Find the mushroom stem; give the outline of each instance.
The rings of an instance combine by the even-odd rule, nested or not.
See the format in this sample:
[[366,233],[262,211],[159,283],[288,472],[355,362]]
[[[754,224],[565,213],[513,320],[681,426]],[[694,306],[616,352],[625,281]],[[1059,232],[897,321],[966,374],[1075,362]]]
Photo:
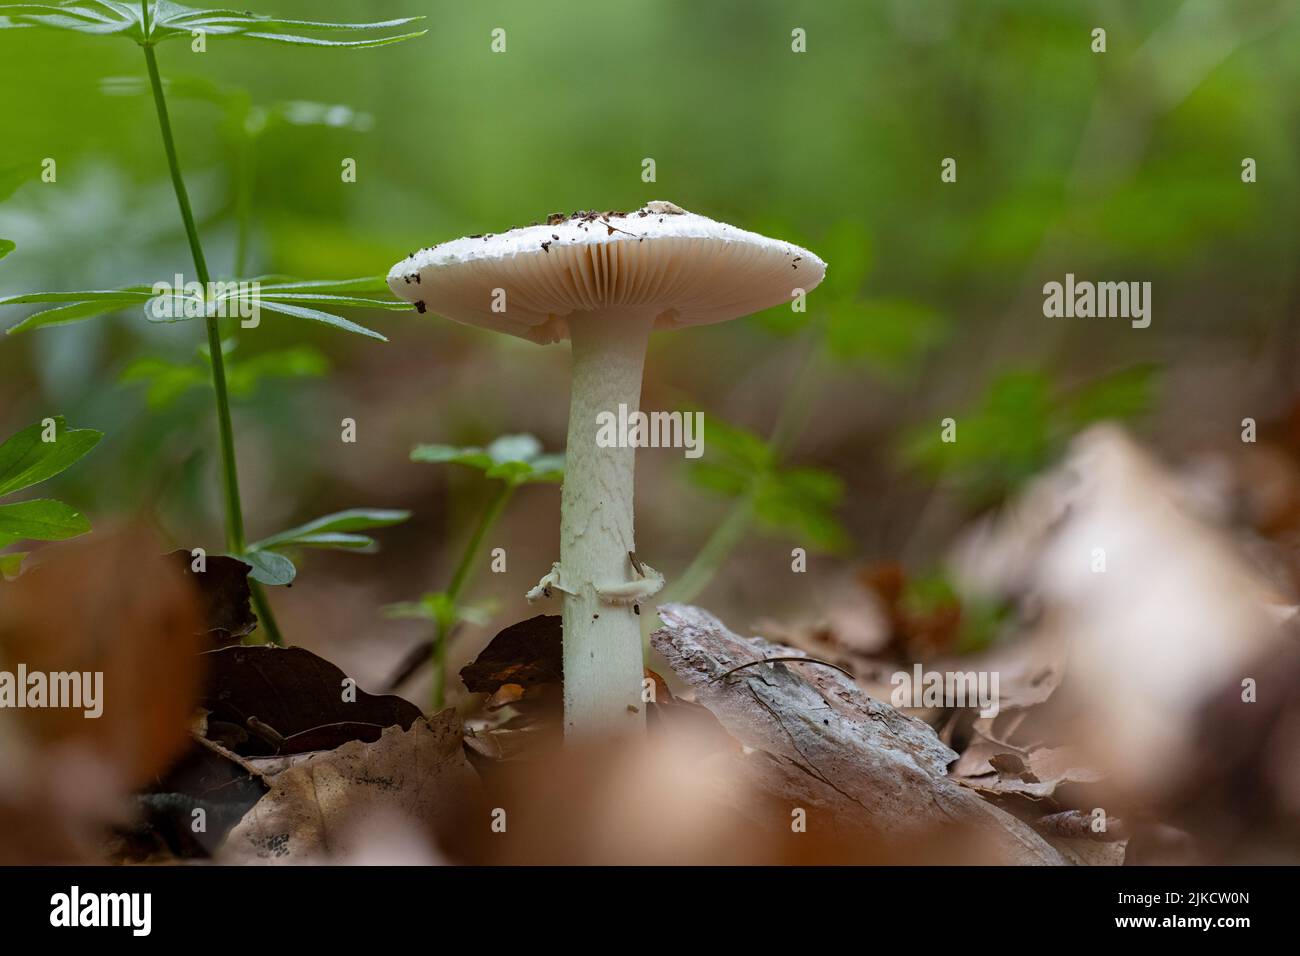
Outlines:
[[626,316],[601,312],[572,315],[568,317],[573,359],[571,402],[562,497],[560,567],[563,586],[563,651],[565,731],[567,736],[620,735],[643,731],[645,719],[641,693],[644,672],[639,618],[631,604],[609,601],[598,590],[636,577],[628,552],[635,552],[633,517],[635,447],[600,447],[597,442],[601,412],[618,416],[620,404],[630,413],[639,410],[644,357],[654,316]]

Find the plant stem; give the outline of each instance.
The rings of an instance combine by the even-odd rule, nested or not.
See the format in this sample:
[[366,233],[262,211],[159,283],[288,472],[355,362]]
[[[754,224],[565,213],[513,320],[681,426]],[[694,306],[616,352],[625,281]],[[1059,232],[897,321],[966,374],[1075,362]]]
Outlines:
[[[752,519],[757,488],[750,488],[734,505],[714,531],[683,574],[665,588],[659,603],[690,602],[706,588],[731,552],[741,541]],[[806,421],[811,408],[821,369],[820,356],[820,331],[814,330],[805,346],[805,354],[792,384],[787,390],[768,443],[772,453],[772,466],[779,466],[788,454],[796,436]]]
[[691,563],[681,576],[667,586],[659,600],[660,604],[692,601],[707,587],[723,563],[747,531],[752,518],[755,494],[752,490],[738,498],[723,520],[719,523]]
[[265,632],[264,636],[267,643],[278,646],[283,646],[284,641],[271,609],[269,600],[261,583],[249,579],[252,602],[258,618],[261,629]]
[[438,615],[432,652],[434,668],[434,682],[432,704],[435,711],[441,709],[445,698],[447,645],[455,622],[454,609],[469,579],[478,553],[486,536],[502,514],[516,487],[512,481],[503,481],[498,491],[494,494],[467,544],[446,593],[448,604],[453,608],[452,617]]
[[[245,537],[236,463],[233,433],[220,333],[216,317],[208,315],[205,319],[219,430],[225,503],[226,547],[232,554],[242,554],[245,547]],[[143,48],[171,179],[184,225],[198,279],[204,289],[208,289],[210,277],[178,159],[162,84],[150,33],[148,0],[141,0],[144,28]],[[264,628],[274,643],[279,635],[264,594],[259,595],[260,586],[253,583],[254,597]]]

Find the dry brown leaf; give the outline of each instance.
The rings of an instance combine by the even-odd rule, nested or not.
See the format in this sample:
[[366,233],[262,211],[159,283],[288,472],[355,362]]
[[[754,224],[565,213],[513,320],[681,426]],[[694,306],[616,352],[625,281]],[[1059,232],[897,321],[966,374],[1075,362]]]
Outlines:
[[419,829],[427,839],[453,821],[478,790],[478,779],[463,754],[461,720],[451,708],[427,719],[419,718],[406,730],[389,726],[376,742],[352,741],[332,751],[315,754],[268,779],[271,789],[232,831],[217,859],[223,863],[326,863],[344,859],[360,850],[354,839],[371,821],[399,818]]

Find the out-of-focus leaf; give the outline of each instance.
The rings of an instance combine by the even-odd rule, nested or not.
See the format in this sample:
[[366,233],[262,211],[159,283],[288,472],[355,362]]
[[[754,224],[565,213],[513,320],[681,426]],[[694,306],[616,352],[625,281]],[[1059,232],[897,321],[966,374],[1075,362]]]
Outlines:
[[12,240],[0,239],[0,259],[4,258],[16,249],[16,245]]
[[12,552],[10,553],[0,554],[0,576],[7,580],[11,580],[17,577],[21,572],[22,564],[29,552]]
[[190,389],[206,387],[209,379],[201,368],[194,364],[175,363],[161,358],[148,356],[132,361],[118,378],[121,384],[143,384],[147,385],[146,402],[150,409],[159,410],[168,407]]
[[1047,466],[1078,428],[1104,418],[1131,418],[1149,407],[1154,388],[1154,367],[1143,366],[1106,376],[1061,396],[1055,396],[1049,378],[1037,371],[1009,371],[995,379],[974,412],[954,415],[956,441],[943,441],[939,422],[918,428],[905,437],[900,450],[904,460],[936,477],[952,479],[981,504],[996,500]]
[[[423,17],[410,17],[370,23],[341,23],[281,19],[268,15],[230,10],[192,8],[167,0],[154,0],[149,5],[147,24],[140,4],[122,0],[65,0],[57,4],[11,4],[0,8],[0,27],[39,27],[102,35],[123,35],[139,43],[151,45],[179,37],[188,39],[194,30],[213,35],[262,39],[285,43],[358,48],[384,45],[423,35],[426,31],[391,34],[392,29],[407,25]],[[315,35],[325,33],[382,31],[389,35],[353,40],[341,40]]]
[[1072,425],[1081,426],[1105,419],[1130,419],[1150,409],[1153,398],[1157,366],[1149,364],[1138,366],[1096,379],[1062,398],[1062,413]]
[[843,495],[843,483],[836,475],[823,470],[811,468],[795,468],[778,472],[760,484],[754,502],[754,512],[759,521],[774,530],[805,540],[816,549],[834,551],[846,548],[851,540],[834,513]]
[[498,479],[514,484],[557,482],[563,480],[564,456],[560,454],[543,454],[541,442],[530,434],[500,436],[485,448],[474,446],[463,447],[434,444],[419,445],[412,449],[410,460],[423,463],[455,463],[482,470],[488,478]]
[[0,446],[0,497],[26,488],[59,474],[90,451],[103,438],[103,433],[92,429],[69,429],[63,416],[54,418],[54,441],[45,441],[41,439],[46,429],[42,422],[35,423],[14,434]]
[[90,531],[90,523],[84,516],[63,502],[51,499],[38,499],[10,504],[0,505],[0,535],[7,535],[15,539],[54,540],[64,540]]

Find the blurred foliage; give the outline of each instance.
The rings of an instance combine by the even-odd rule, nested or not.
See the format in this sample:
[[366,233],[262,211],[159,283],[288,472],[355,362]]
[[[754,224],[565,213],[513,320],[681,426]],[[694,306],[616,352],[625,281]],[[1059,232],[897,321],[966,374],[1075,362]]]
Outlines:
[[1105,419],[1126,420],[1140,415],[1152,405],[1156,367],[1143,365],[1098,378],[1070,391],[1057,390],[1045,373],[1019,370],[999,374],[971,413],[951,416],[952,422],[918,426],[902,438],[903,459],[935,478],[952,482],[977,506],[999,500],[1052,462],[1070,436],[1088,424]]
[[714,416],[706,416],[704,430],[705,455],[690,464],[690,478],[697,486],[732,498],[749,499],[760,525],[773,532],[808,542],[814,548],[830,551],[841,550],[847,546],[850,538],[834,513],[844,494],[844,482],[832,472],[818,468],[782,466],[771,446],[751,431],[720,422]]
[[[1150,380],[1117,385],[1108,370],[1202,354],[1244,354],[1264,341],[1294,293],[1294,250],[1300,246],[1300,17],[1292,0],[1162,0],[1095,7],[1064,0],[751,0],[742,6],[673,0],[616,4],[595,0],[418,6],[402,0],[259,0],[253,13],[292,19],[372,20],[425,12],[430,33],[410,42],[338,55],[246,42],[239,35],[281,29],[236,13],[194,53],[184,12],[163,23],[180,39],[158,47],[182,164],[214,274],[233,274],[244,229],[248,274],[375,277],[417,246],[532,220],[554,209],[627,208],[654,198],[806,245],[830,263],[804,314],[783,306],[746,321],[660,337],[673,361],[647,363],[647,396],[675,390],[765,433],[765,417],[745,418],[749,397],[786,388],[791,334],[813,334],[826,367],[815,376],[839,404],[820,409],[802,449],[840,477],[791,478],[762,508],[781,532],[876,540],[883,448],[977,503],[1003,494],[1053,455],[1074,428],[1103,416],[1129,417],[1153,400]],[[269,312],[258,329],[238,331],[234,366],[305,347],[328,357],[331,380],[255,375],[239,434],[250,447],[249,508],[299,517],[343,506],[366,478],[416,510],[439,505],[391,478],[415,438],[429,430],[469,442],[519,426],[562,440],[564,357],[429,319],[392,321],[364,303],[353,319],[394,339],[383,347]],[[130,12],[112,42],[76,30],[0,29],[0,86],[8,94],[0,153],[1,297],[43,289],[129,290],[190,269],[149,100],[142,88]],[[58,492],[93,513],[132,510],[143,500],[178,534],[213,524],[209,413],[202,402],[170,397],[194,390],[196,328],[150,325],[130,301],[92,320],[0,340],[0,434],[14,431],[53,408],[112,435],[89,468],[56,477]],[[1149,330],[1052,325],[1036,312],[1037,289],[1068,269],[1083,277],[1153,280],[1159,305]],[[743,496],[751,460],[711,437],[698,480]],[[367,414],[368,473],[321,450],[338,416]],[[693,516],[664,510],[640,534],[684,549],[660,564],[685,563],[704,533]],[[371,279],[367,288],[281,292],[375,298],[385,291]],[[142,416],[138,393],[114,387],[126,368],[155,411]],[[957,418],[958,443],[938,446],[938,419]],[[1091,54],[1088,34],[1099,22],[1108,30],[1108,53]],[[68,320],[96,307],[85,300],[50,303]],[[807,30],[808,53],[789,52],[791,27]],[[1259,183],[1240,182],[1240,161],[1257,160]],[[957,182],[939,183],[942,158],[957,159]],[[508,53],[490,51],[492,28],[508,31]],[[643,158],[656,159],[657,182],[641,181]],[[342,160],[356,160],[356,182],[340,181]],[[253,130],[256,161],[239,170]],[[57,162],[57,182],[42,178],[44,159]],[[285,299],[284,305],[328,311],[329,305]]]
[[[234,358],[236,342],[227,339],[223,345],[229,394],[233,400],[249,400],[263,379],[295,379],[323,377],[329,370],[329,359],[313,346],[300,346],[263,352],[244,360]],[[145,385],[147,406],[154,411],[165,409],[191,390],[212,388],[207,347],[197,349],[197,361],[179,362],[156,356],[142,357],[131,362],[121,374],[120,383],[129,385],[140,384]]]

